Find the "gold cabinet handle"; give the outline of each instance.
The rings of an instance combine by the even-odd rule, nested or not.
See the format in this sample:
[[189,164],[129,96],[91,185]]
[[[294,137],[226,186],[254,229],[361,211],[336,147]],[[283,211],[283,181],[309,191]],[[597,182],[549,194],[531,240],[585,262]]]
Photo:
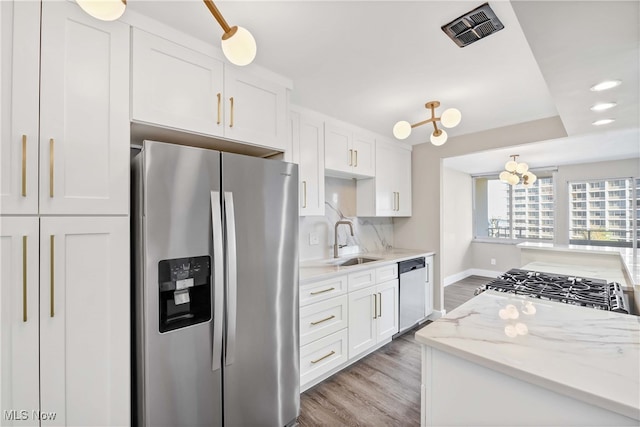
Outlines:
[[27,322],[27,236],[23,236],[22,241],[23,244],[22,249],[23,264],[22,272],[23,284],[22,282],[23,287],[22,292],[23,290],[23,322]]
[[379,298],[378,299],[378,304],[379,310],[378,317],[381,318],[382,316],[382,294],[380,293],[378,293]]
[[353,164],[353,150],[351,149],[349,149],[349,166],[352,166]]
[[401,193],[397,192],[397,211],[401,210],[400,209],[400,194]]
[[331,315],[331,316],[325,318],[314,322],[310,322],[311,325],[314,326],[324,322],[332,319],[335,318],[335,315]]
[[54,288],[55,284],[54,273],[55,273],[54,264],[55,257],[54,256],[54,235],[51,235],[50,238],[50,317],[54,318],[54,293],[55,295]]
[[373,318],[374,320],[377,319],[378,315],[377,317],[377,294],[373,294],[374,300],[374,316]]
[[221,93],[217,93],[217,125],[220,125],[221,121]]
[[356,150],[354,150],[355,156],[354,167],[357,167],[358,165],[358,151]]
[[234,125],[234,98],[232,97],[229,98],[230,102],[230,123],[229,127],[232,128]]
[[54,196],[54,140],[52,137],[50,140],[50,160],[49,164],[50,168],[50,197],[53,198]]
[[335,289],[334,287],[330,287],[332,288],[325,289],[320,291],[310,292],[310,295],[316,295],[324,293],[331,291]]
[[335,354],[335,351],[332,350],[331,352],[319,358],[320,359],[312,360],[311,363],[313,364],[317,363]]
[[307,185],[306,181],[302,181],[303,187],[303,208],[307,208]]
[[26,189],[26,164],[27,158],[26,160],[27,152],[27,135],[22,135],[22,173],[21,177],[22,181],[22,196],[25,197],[27,196]]

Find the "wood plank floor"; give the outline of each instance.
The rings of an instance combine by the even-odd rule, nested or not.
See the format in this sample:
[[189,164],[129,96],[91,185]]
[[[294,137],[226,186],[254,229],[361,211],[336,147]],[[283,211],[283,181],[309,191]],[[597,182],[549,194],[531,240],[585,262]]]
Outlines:
[[[420,345],[414,340],[414,334],[420,326],[409,331],[378,350],[301,394],[301,412],[298,420],[300,427],[315,426],[420,426],[420,394],[421,352]],[[445,288],[445,310],[449,311],[473,297],[475,288],[491,280],[477,276],[471,276]]]

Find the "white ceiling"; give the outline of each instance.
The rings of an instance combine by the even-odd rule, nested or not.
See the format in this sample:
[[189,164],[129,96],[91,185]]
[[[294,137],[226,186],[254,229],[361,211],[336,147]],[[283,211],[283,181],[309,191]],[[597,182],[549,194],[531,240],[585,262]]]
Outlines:
[[[602,132],[626,137],[624,157],[638,155],[638,134],[626,131],[639,127],[639,36],[640,18],[639,1],[491,1],[490,5],[506,28],[465,48],[458,48],[441,30],[441,26],[480,5],[481,1],[216,1],[229,24],[245,26],[255,35],[259,50],[254,63],[293,79],[292,103],[350,122],[391,138],[392,125],[400,119],[416,123],[429,117],[423,103],[436,99],[442,104],[437,113],[454,106],[462,112],[462,124],[447,131],[451,137],[559,115],[571,139]],[[128,9],[148,16],[202,40],[218,43],[222,31],[201,0],[166,1],[158,0],[129,0]],[[589,86],[605,78],[620,78],[624,84],[606,94],[589,92]],[[618,106],[609,113],[593,113],[588,108],[598,100],[618,102]],[[415,144],[428,141],[429,126],[417,127],[407,142]],[[599,116],[615,117],[617,122],[597,129],[590,123]],[[597,149],[589,160],[599,157]]]

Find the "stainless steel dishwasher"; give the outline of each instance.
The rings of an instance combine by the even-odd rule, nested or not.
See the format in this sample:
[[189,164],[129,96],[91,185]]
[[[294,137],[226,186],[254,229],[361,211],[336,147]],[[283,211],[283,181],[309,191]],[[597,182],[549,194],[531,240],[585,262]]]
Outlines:
[[426,277],[425,257],[398,262],[399,272],[399,334],[409,329],[425,318]]

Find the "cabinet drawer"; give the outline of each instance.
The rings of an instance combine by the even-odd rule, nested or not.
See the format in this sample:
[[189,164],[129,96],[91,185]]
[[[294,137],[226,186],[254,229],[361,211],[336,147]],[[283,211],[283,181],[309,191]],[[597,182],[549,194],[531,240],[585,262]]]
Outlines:
[[398,278],[398,263],[393,263],[376,269],[376,282],[379,283],[390,280]]
[[301,307],[315,302],[322,301],[340,295],[345,294],[347,290],[347,277],[346,275],[311,283],[300,286],[300,298],[299,303]]
[[303,385],[310,382],[316,378],[347,362],[347,342],[348,336],[346,328],[335,333],[304,346],[300,350],[300,384]]
[[347,294],[302,307],[300,311],[300,346],[304,345],[333,333],[347,327],[348,321],[348,316],[347,311],[348,303]]
[[352,273],[348,275],[348,288],[349,292],[367,287],[376,284],[376,270],[372,269]]

